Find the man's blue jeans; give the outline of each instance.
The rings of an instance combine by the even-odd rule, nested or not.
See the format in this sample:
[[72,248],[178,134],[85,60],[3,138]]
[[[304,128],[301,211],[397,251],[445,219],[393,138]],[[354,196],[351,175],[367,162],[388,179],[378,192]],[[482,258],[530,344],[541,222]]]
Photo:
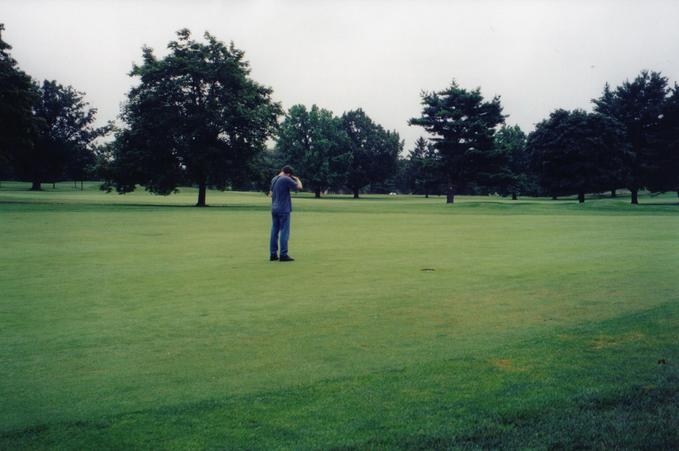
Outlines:
[[290,213],[278,213],[272,212],[272,224],[270,240],[270,255],[276,255],[278,251],[278,246],[279,236],[280,234],[280,255],[284,256],[288,254],[288,243],[290,231]]

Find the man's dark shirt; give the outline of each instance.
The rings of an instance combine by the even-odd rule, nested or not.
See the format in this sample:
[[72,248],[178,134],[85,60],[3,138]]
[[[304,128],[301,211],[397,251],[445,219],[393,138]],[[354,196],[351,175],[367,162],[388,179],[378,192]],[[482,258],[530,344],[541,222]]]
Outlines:
[[291,178],[287,176],[277,176],[272,179],[271,189],[272,195],[272,213],[290,213],[292,209],[290,193],[291,188],[297,190],[297,183]]

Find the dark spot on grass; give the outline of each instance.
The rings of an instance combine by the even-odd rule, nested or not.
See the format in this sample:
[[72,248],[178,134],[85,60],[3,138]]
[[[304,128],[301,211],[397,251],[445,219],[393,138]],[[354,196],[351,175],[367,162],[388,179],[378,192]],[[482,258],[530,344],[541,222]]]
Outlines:
[[432,272],[436,270],[433,268],[422,268],[421,271],[426,272]]

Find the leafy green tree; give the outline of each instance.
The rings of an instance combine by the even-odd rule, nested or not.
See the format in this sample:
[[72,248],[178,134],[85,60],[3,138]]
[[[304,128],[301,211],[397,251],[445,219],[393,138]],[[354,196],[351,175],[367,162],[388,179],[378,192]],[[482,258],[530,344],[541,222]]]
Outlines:
[[351,155],[347,152],[348,142],[340,119],[334,116],[332,112],[313,105],[309,111],[304,105],[294,105],[289,110],[279,129],[276,149],[281,159],[293,165],[306,186],[313,190],[316,198],[320,198],[322,192],[330,186],[337,185],[345,174]]
[[408,124],[421,126],[434,137],[433,142],[441,161],[441,165],[447,181],[447,203],[453,203],[456,190],[463,191],[469,184],[494,185],[501,170],[501,154],[495,149],[494,136],[497,126],[505,122],[499,97],[495,97],[490,101],[484,101],[479,88],[469,91],[460,87],[454,80],[449,87],[439,92],[422,92],[422,102],[423,108],[421,117],[411,119]]
[[607,84],[600,98],[592,100],[595,105],[595,111],[613,118],[623,124],[625,131],[625,140],[627,144],[622,166],[623,170],[618,172],[617,178],[624,178],[625,185],[631,192],[632,196],[631,200],[632,204],[638,204],[638,191],[646,186],[655,166],[653,145],[662,115],[663,106],[668,93],[667,79],[658,72],[643,71],[632,81],[627,81],[612,91]]
[[431,193],[438,191],[441,183],[441,166],[439,156],[434,145],[428,141],[424,137],[420,137],[415,143],[414,147],[410,152],[408,156],[409,170],[409,181],[412,192],[419,193],[424,193],[427,199]]
[[30,76],[19,69],[16,61],[10,55],[11,46],[2,39],[3,24],[0,24],[0,168],[4,174],[15,174],[15,168],[9,166],[16,166],[25,154],[32,148],[35,136],[35,124],[33,116],[33,108],[38,98],[38,91]]
[[34,141],[32,146],[24,151],[17,160],[23,174],[32,181],[32,190],[40,190],[42,182],[62,179],[66,174],[66,169],[69,164],[72,174],[85,171],[85,167],[76,167],[81,164],[85,165],[92,160],[92,147],[96,139],[108,133],[110,126],[93,127],[97,110],[93,108],[88,108],[88,103],[84,101],[84,93],[76,91],[72,86],[65,87],[56,82],[45,80],[38,91],[39,96],[34,106]]
[[279,104],[271,101],[272,90],[251,80],[249,64],[244,59],[244,53],[232,44],[227,46],[208,33],[203,34],[206,42],[192,40],[190,30],[184,29],[177,32],[178,39],[168,44],[169,54],[163,58],[158,59],[150,48],[143,48],[143,64],[133,66],[130,76],[139,77],[140,83],[129,91],[122,118],[126,126],[118,134],[114,153],[113,176],[111,182],[120,193],[133,191],[138,183],[153,193],[166,195],[176,190],[178,185],[187,180],[199,186],[197,206],[206,206],[206,190],[209,185],[222,189],[248,171],[249,162],[265,148],[266,141],[276,130],[278,117],[282,112]]
[[580,203],[585,202],[585,193],[601,191],[610,185],[610,177],[622,163],[623,154],[619,149],[624,148],[624,130],[618,122],[606,115],[595,113],[589,114],[582,110],[567,111],[559,109],[550,114],[549,118],[540,122],[528,138],[527,147],[537,167],[540,184],[546,192],[553,196],[577,194]]
[[397,170],[398,157],[403,145],[397,132],[385,130],[382,126],[372,121],[361,108],[344,113],[341,118],[343,128],[348,138],[347,144],[350,155],[350,160],[345,178],[346,185],[352,190],[354,198],[359,198],[360,189],[371,183],[382,183]]
[[502,153],[504,164],[502,169],[503,173],[500,185],[500,191],[504,194],[511,194],[513,200],[517,199],[519,194],[524,194],[527,192],[534,191],[529,163],[529,157],[526,148],[526,135],[518,125],[510,126],[503,125],[495,136],[495,145],[498,151]]

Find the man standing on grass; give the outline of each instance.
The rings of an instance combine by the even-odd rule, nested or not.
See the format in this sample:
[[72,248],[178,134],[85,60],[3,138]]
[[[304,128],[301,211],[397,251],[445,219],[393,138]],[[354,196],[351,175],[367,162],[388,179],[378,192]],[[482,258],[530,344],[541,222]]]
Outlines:
[[[279,260],[283,262],[295,261],[288,254],[288,242],[290,231],[290,216],[292,208],[290,193],[291,189],[302,190],[302,184],[299,178],[293,175],[293,171],[292,167],[285,165],[278,175],[272,179],[270,191],[270,195],[272,198],[272,226],[270,240],[270,261]],[[280,259],[278,255],[278,245],[280,235]]]

